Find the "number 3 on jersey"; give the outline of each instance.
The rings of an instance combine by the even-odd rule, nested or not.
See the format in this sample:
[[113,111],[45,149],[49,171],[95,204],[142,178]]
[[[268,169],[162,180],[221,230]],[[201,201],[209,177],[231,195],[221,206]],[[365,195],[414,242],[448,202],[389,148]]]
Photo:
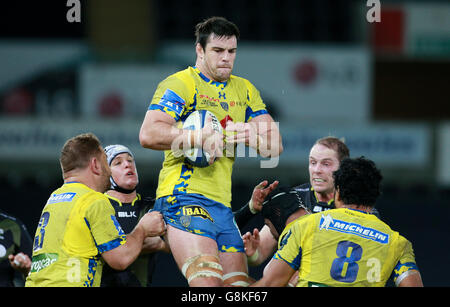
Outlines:
[[[336,280],[342,282],[350,283],[356,280],[359,268],[358,264],[356,262],[360,260],[362,256],[362,250],[361,246],[353,242],[349,241],[340,241],[337,246],[336,253],[338,257],[333,261],[330,272],[331,277]],[[344,275],[342,275],[345,267],[345,264],[347,264],[347,268]],[[351,251],[350,255],[347,255],[350,249],[351,247]]]
[[42,248],[45,234],[45,228],[47,225],[49,220],[50,214],[49,212],[44,212],[41,217],[38,226],[38,232],[37,230],[38,235],[34,238],[33,251],[37,251],[41,249]]

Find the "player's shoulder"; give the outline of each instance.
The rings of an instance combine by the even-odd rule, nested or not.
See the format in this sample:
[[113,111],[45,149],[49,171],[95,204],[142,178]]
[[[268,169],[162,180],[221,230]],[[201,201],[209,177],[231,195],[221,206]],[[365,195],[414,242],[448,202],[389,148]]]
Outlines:
[[195,69],[194,69],[190,66],[182,70],[180,70],[174,73],[168,77],[168,78],[172,77],[182,79],[182,80],[185,78],[191,78],[196,75]]
[[113,207],[118,207],[122,205],[122,202],[117,198],[106,193],[103,194],[107,197],[107,198],[110,203]]
[[290,191],[293,193],[296,193],[297,197],[298,197],[302,200],[303,204],[307,207],[309,211],[312,211],[311,195],[310,194],[312,191],[310,183],[305,183],[303,184],[302,184],[290,187]]
[[181,86],[192,83],[193,82],[194,72],[190,67],[187,68],[176,72],[168,76],[160,82],[160,85],[177,85]]
[[286,226],[285,231],[287,233],[289,232],[293,232],[297,234],[304,235],[309,232],[313,231],[320,222],[320,216],[318,219],[318,214],[306,214],[299,217]]
[[311,184],[309,183],[304,183],[302,184],[291,187],[291,189],[301,194],[311,193]]
[[282,201],[288,198],[297,198],[297,193],[295,190],[288,186],[279,186],[271,192],[268,196],[267,199],[270,201]]
[[8,214],[0,209],[0,221],[3,220],[11,220],[15,222],[17,221],[17,218],[9,214]]
[[243,77],[232,74],[231,74],[229,79],[231,80],[229,81],[242,82],[247,82],[252,83],[249,80]]
[[27,231],[25,224],[19,219],[12,215],[0,210],[0,222],[1,226],[4,230],[9,229],[15,231],[16,229],[20,231],[20,230]]
[[391,228],[387,223],[381,220],[375,215],[371,213],[360,211],[356,209],[342,208],[338,208],[334,209],[328,210],[322,214],[330,214],[336,219],[341,219],[345,221],[352,222],[367,226],[377,230],[381,231],[386,234],[390,234],[395,238],[399,237],[399,233]]
[[114,210],[110,201],[110,199],[107,195],[88,188],[88,190],[85,190],[83,194],[80,197],[77,202],[77,206],[79,206],[81,210],[87,210],[93,208],[99,209],[101,207]]
[[238,84],[247,88],[248,89],[256,89],[256,88],[251,81],[246,78],[232,74],[229,79],[229,82],[234,82],[232,83]]

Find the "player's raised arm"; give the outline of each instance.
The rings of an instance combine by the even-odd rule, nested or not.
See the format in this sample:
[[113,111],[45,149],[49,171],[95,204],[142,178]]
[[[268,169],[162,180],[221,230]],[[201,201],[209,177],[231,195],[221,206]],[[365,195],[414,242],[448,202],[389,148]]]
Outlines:
[[261,231],[254,229],[253,233],[247,233],[243,235],[243,239],[248,262],[249,266],[255,266],[259,265],[265,261],[273,252],[277,246],[277,241],[272,235],[268,226],[264,225]]
[[254,287],[283,287],[287,285],[291,277],[296,271],[287,263],[284,260],[272,258],[272,259],[268,264],[264,270],[263,277],[255,283],[249,286]]
[[143,244],[146,237],[153,237],[161,235],[165,233],[166,229],[162,216],[158,211],[154,211],[149,213],[148,213],[140,220],[135,228],[126,238],[126,242],[123,244],[102,254],[103,259],[115,270],[124,270],[138,257],[142,250]]
[[178,129],[174,126],[175,122],[174,118],[167,114],[158,110],[148,110],[146,114],[140,130],[139,137],[140,142],[143,147],[156,150],[166,150],[171,149],[172,144],[175,139],[181,136],[187,138],[187,131],[183,131],[182,129]]
[[158,110],[148,110],[145,117],[140,130],[139,139],[142,147],[157,150],[183,149],[196,147],[203,148],[205,144],[207,148],[212,150],[211,155],[212,159],[218,155],[218,153],[222,151],[222,146],[211,146],[222,141],[223,136],[216,133],[212,128],[212,124],[208,122],[202,130],[188,130],[177,128],[175,125],[176,122],[174,118],[168,114]]

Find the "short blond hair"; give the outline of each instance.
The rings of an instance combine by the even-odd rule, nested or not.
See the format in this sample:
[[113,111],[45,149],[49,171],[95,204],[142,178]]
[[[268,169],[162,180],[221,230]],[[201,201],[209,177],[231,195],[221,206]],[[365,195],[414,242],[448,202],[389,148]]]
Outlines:
[[71,138],[67,140],[63,147],[61,151],[60,157],[60,161],[61,167],[63,174],[76,169],[83,169],[87,167],[92,157],[96,157],[99,158],[102,153],[101,144],[98,138],[92,133],[84,133]]
[[343,159],[350,157],[350,153],[349,149],[345,143],[343,139],[340,139],[336,137],[330,136],[326,136],[328,137],[324,137],[317,140],[314,145],[320,144],[330,149],[335,151],[337,153],[337,157],[340,163]]

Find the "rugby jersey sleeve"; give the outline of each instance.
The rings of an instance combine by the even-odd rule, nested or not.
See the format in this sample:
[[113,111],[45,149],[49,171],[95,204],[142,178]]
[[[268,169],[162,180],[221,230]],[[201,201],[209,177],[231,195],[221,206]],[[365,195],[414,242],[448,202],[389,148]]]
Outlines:
[[400,253],[400,257],[392,273],[393,280],[397,286],[405,276],[407,276],[409,271],[414,270],[418,270],[413,249],[411,242],[407,240],[407,239],[400,235],[399,240],[398,246]]
[[105,199],[101,198],[93,202],[87,209],[85,215],[85,221],[94,239],[97,249],[100,254],[113,249],[126,242],[126,236],[115,216],[115,210],[106,198]]
[[274,254],[273,259],[279,259],[283,260],[290,266],[295,270],[298,270],[300,266],[302,255],[302,235],[304,226],[302,221],[306,219],[302,219],[292,225],[288,231],[284,231],[279,240],[279,247],[278,251]]
[[169,115],[175,119],[175,121],[178,121],[185,109],[189,99],[189,91],[185,82],[173,74],[161,82],[160,82],[156,90],[149,106],[148,110],[160,110],[165,113]]
[[252,83],[245,79],[244,78],[245,85],[246,83],[247,93],[247,105],[245,117],[245,121],[248,122],[252,119],[260,115],[267,114],[268,114],[266,107],[260,95],[260,93],[257,89]]

